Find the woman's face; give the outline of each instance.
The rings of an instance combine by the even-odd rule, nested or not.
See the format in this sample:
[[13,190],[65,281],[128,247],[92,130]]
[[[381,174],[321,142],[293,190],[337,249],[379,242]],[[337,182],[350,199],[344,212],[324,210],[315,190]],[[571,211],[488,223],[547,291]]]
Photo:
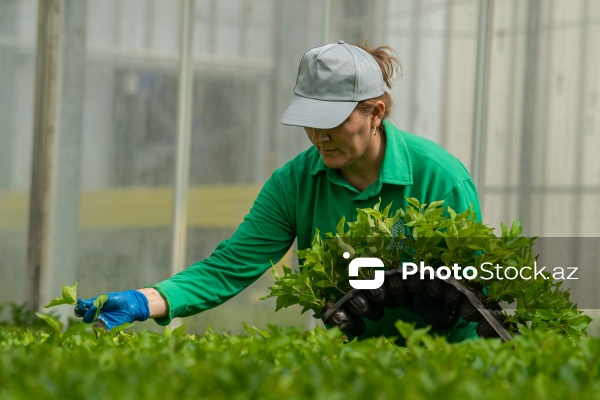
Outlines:
[[318,150],[326,166],[333,169],[357,172],[363,169],[370,169],[376,161],[381,144],[381,133],[374,133],[374,128],[378,128],[381,122],[381,118],[379,114],[383,115],[378,106],[372,113],[366,114],[355,109],[342,124],[334,128],[328,129],[304,128],[309,139]]

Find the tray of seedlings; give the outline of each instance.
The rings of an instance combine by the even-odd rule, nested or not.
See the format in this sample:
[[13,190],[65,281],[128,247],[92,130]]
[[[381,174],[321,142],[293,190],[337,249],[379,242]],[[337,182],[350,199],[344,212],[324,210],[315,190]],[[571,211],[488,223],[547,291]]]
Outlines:
[[[393,212],[391,203],[382,209],[378,203],[372,208],[357,209],[357,220],[348,222],[342,217],[334,232],[320,233],[317,229],[310,247],[295,251],[301,264],[295,270],[284,265],[282,276],[274,267],[275,283],[270,287],[271,293],[262,299],[276,297],[276,310],[295,305],[303,306],[302,312],[311,311],[328,326],[336,326],[348,335],[359,336],[366,331],[366,320],[376,321],[382,319],[386,309],[401,307],[418,315],[434,329],[451,327],[460,319],[478,323],[477,334],[485,338],[497,337],[506,341],[516,334],[535,329],[552,330],[575,337],[584,336],[589,318],[570,301],[568,291],[561,288],[562,282],[553,280],[549,274],[540,278],[531,268],[538,260],[533,247],[536,238],[522,236],[519,219],[515,220],[509,228],[501,223],[501,235],[495,235],[494,229],[478,221],[474,211],[469,209],[459,214],[439,201],[423,205],[413,198],[408,198],[406,208],[400,208]],[[374,276],[380,276],[383,268],[383,283],[376,289],[355,289],[350,279],[372,280]],[[430,274],[406,273],[403,262],[432,265]],[[353,268],[352,278],[349,270],[353,260],[366,257],[380,261],[376,267]],[[466,267],[460,272],[439,274],[441,268],[449,265]],[[503,310],[501,304],[514,308],[513,314]]]
[[469,322],[478,322],[477,333],[480,337],[499,337],[506,341],[513,337],[503,325],[504,315],[499,305],[489,310],[480,299],[482,293],[473,292],[452,277],[442,279],[434,276],[432,279],[422,280],[415,275],[409,275],[408,279],[402,279],[400,269],[386,270],[384,285],[376,289],[351,289],[339,300],[334,304],[327,304],[321,318],[325,324],[338,327],[344,332],[350,335],[359,336],[364,333],[365,325],[363,318],[375,321],[380,320],[384,315],[385,307],[394,308],[401,303],[405,303],[413,295],[426,295],[442,302],[446,309],[450,311],[447,320],[437,324],[447,326],[453,324],[460,317]]

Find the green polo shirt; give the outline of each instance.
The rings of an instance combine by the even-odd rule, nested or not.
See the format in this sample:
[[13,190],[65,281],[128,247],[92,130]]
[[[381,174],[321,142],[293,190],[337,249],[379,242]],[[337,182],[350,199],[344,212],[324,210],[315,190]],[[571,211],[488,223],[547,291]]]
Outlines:
[[[260,192],[249,213],[230,239],[221,242],[211,256],[194,264],[185,270],[158,284],[149,286],[158,290],[168,303],[169,316],[155,320],[162,325],[169,323],[172,318],[189,316],[220,305],[248,286],[284,256],[297,237],[300,250],[309,247],[317,227],[322,233],[335,231],[337,222],[345,215],[347,221],[356,220],[357,208],[371,207],[381,199],[382,206],[393,202],[392,211],[406,207],[406,197],[414,197],[425,203],[441,200],[460,213],[473,204],[479,218],[480,213],[477,193],[472,179],[464,166],[440,146],[428,140],[399,130],[388,121],[384,121],[386,149],[378,180],[361,192],[342,179],[335,170],[326,167],[315,147],[306,150],[273,173]],[[365,336],[399,336],[393,321],[400,319],[414,321],[423,326],[422,320],[405,309],[387,309],[384,318],[377,322],[368,321]],[[475,324],[460,322],[454,329],[445,333],[452,342],[474,334]]]

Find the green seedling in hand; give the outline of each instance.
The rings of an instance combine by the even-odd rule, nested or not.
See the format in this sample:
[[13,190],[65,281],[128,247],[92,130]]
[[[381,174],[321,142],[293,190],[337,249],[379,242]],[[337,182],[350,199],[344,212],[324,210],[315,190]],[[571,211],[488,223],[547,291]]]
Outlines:
[[[71,286],[65,285],[61,286],[62,292],[62,297],[58,297],[52,300],[45,308],[49,308],[60,305],[66,304],[73,305],[77,305],[77,297],[76,293],[78,282],[76,282]],[[93,304],[96,308],[96,312],[94,318],[96,320],[104,304],[108,298],[108,294],[102,294],[96,298]]]
[[63,304],[76,305],[77,301],[76,300],[77,298],[76,293],[78,282],[76,282],[71,286],[67,286],[65,285],[61,286],[62,292],[62,297],[58,297],[51,301],[45,308],[49,308]]
[[93,306],[97,307],[95,312],[94,319],[97,319],[100,312],[104,304],[107,300],[108,298],[108,294],[104,293],[106,294],[99,295],[94,301]]

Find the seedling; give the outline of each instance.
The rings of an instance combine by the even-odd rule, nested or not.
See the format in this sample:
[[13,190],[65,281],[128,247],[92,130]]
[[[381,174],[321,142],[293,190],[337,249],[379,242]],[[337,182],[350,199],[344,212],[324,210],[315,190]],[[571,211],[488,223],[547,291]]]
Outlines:
[[72,305],[76,305],[77,301],[76,291],[77,289],[78,281],[73,284],[74,285],[69,286],[65,285],[61,286],[62,292],[62,297],[58,297],[52,300],[49,304],[44,307],[49,308],[60,305],[67,304]]
[[[58,297],[52,300],[45,308],[50,308],[56,306],[65,304],[72,305],[77,305],[77,296],[76,294],[78,282],[76,282],[70,286],[65,285],[61,286],[62,293],[62,297]],[[104,304],[108,298],[108,294],[99,295],[94,301],[93,304],[96,308],[94,319],[97,319],[100,312]]]

